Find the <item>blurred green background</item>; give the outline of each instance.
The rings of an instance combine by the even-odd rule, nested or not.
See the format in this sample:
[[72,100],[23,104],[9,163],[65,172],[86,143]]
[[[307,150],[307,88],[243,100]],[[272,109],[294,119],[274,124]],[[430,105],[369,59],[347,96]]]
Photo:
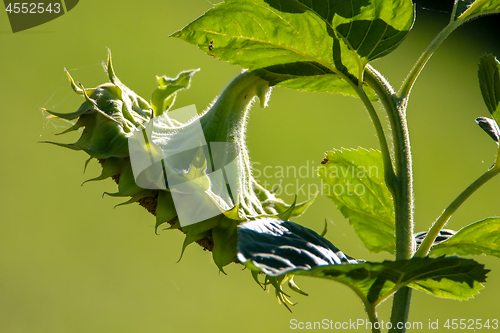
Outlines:
[[[155,75],[175,76],[184,69],[201,68],[188,91],[179,94],[176,107],[194,104],[202,111],[238,72],[239,68],[207,56],[193,46],[166,36],[186,25],[212,6],[209,0],[159,1],[110,1],[82,0],[72,11],[55,20],[23,32],[12,34],[5,12],[0,14],[0,99],[2,103],[0,161],[0,333],[47,332],[289,332],[291,318],[301,321],[347,321],[366,317],[362,305],[348,288],[338,284],[307,278],[297,278],[297,282],[310,296],[293,295],[292,300],[300,302],[291,313],[277,303],[273,293],[264,293],[238,264],[227,267],[227,276],[219,273],[209,254],[196,245],[189,246],[178,264],[183,235],[176,231],[165,231],[158,236],[154,234],[154,217],[137,205],[113,208],[121,200],[100,195],[105,191],[114,192],[116,187],[111,180],[80,185],[85,180],[99,174],[100,168],[94,160],[83,175],[86,154],[36,142],[44,140],[71,142],[77,139],[75,135],[53,136],[70,125],[60,120],[48,120],[40,107],[60,112],[73,112],[83,101],[70,88],[63,70],[67,68],[76,80],[91,88],[107,80],[101,66],[108,48],[112,49],[116,73],[124,83],[148,100],[156,85]],[[475,21],[459,29],[439,49],[418,80],[411,98],[408,114],[414,162],[416,210],[416,231],[424,231],[457,194],[492,165],[496,148],[493,142],[474,122],[475,117],[488,115],[480,94],[477,79],[477,65],[480,54],[489,52],[500,56],[500,36],[493,20]],[[373,128],[359,100],[335,95],[304,93],[283,89],[275,89],[267,110],[255,105],[249,122],[248,144],[252,160],[264,167],[318,165],[327,149],[345,147],[378,147]],[[500,259],[482,256],[475,258],[491,269],[486,287],[475,299],[463,302],[435,298],[415,291],[409,321],[445,320],[449,318],[468,319],[499,319],[498,302],[500,295]],[[415,28],[398,50],[373,64],[397,87],[425,47],[446,23],[449,14],[419,9]],[[320,232],[325,219],[330,220],[327,238],[350,256],[372,260],[391,259],[387,254],[368,254],[345,219],[327,198],[321,197],[297,222]],[[447,226],[454,229],[487,217],[500,215],[500,182],[499,178],[491,181],[462,206]],[[379,319],[388,321],[391,301],[379,307]],[[318,184],[318,178],[299,179],[299,184]],[[296,183],[296,179],[286,178],[282,184]]]

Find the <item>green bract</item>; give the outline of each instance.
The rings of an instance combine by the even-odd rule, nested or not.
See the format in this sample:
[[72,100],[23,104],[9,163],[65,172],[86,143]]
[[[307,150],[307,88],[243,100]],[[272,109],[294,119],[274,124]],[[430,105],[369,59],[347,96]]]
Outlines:
[[[118,183],[118,191],[107,195],[131,198],[123,204],[138,202],[156,217],[156,229],[165,223],[169,223],[172,229],[179,229],[186,234],[183,248],[194,242],[213,252],[213,258],[219,269],[236,260],[237,226],[240,222],[265,216],[274,218],[300,215],[311,202],[288,205],[258,184],[252,176],[244,139],[247,113],[256,95],[264,108],[270,92],[268,82],[251,72],[243,72],[227,87],[212,106],[201,115],[183,124],[168,116],[178,91],[189,88],[190,81],[196,70],[182,72],[176,78],[158,77],[158,88],[153,92],[151,104],[125,86],[116,76],[109,55],[106,68],[110,82],[88,90],[68,76],[73,90],[84,97],[85,101],[76,112],[66,114],[49,111],[53,116],[76,121],[74,125],[62,133],[83,129],[80,139],[72,144],[49,142],[57,145],[75,150],[82,150],[100,162],[103,168],[101,175],[88,181],[102,180],[111,177]],[[234,144],[241,149],[241,153],[236,155],[236,173],[239,189],[236,200],[225,201],[212,194],[214,201],[220,211],[217,215],[193,224],[183,225],[178,217],[179,206],[174,204],[170,177],[163,187],[138,186],[138,177],[134,172],[130,154],[134,152],[129,140],[135,135],[150,134],[153,142],[147,142],[148,149],[156,154],[169,149],[176,144],[183,146],[185,141],[199,124],[207,142]],[[184,170],[177,170],[162,159],[161,169],[163,173],[174,172],[175,180],[182,182],[193,179],[199,186],[207,186],[204,190],[210,190],[211,182],[206,176],[207,162],[200,149]],[[210,151],[210,159],[218,157],[215,151]],[[152,178],[146,169],[146,179]],[[227,158],[225,150],[223,158]]]

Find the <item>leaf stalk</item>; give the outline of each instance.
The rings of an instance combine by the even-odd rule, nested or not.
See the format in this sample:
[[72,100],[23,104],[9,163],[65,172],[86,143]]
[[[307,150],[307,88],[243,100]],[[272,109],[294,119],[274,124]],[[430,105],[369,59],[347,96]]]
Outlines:
[[446,208],[433,225],[415,255],[415,257],[423,257],[427,256],[432,246],[434,241],[443,227],[445,226],[448,221],[455,212],[471,195],[483,185],[495,176],[500,173],[500,164],[496,163],[493,167],[486,172],[470,185]]
[[396,180],[396,175],[393,168],[392,161],[389,148],[382,124],[378,115],[372,103],[362,88],[357,86],[355,89],[367,110],[374,125],[377,135],[382,153],[384,166],[384,174],[385,180],[391,192],[392,192],[395,186]]
[[[403,260],[410,259],[413,255],[413,188],[412,165],[411,149],[406,117],[406,112],[407,100],[403,100],[397,97],[393,89],[383,76],[370,66],[367,66],[367,70],[365,76],[366,81],[375,92],[380,99],[388,115],[393,133],[394,141],[396,173],[396,186],[392,185],[388,182],[388,186],[394,186],[392,190],[395,208],[396,260]],[[396,328],[398,322],[406,322],[408,317],[410,305],[411,293],[411,289],[407,287],[403,287],[396,292],[393,303],[391,321],[393,329],[389,332],[404,332],[404,329],[400,330]]]
[[365,302],[365,309],[368,315],[371,325],[371,329],[372,333],[381,333],[380,326],[378,319],[378,317],[376,311],[376,307],[373,303],[367,302]]
[[420,73],[428,61],[432,56],[436,50],[449,35],[459,26],[463,23],[460,19],[449,23],[435,38],[421,55],[410,71],[408,75],[404,81],[399,91],[398,96],[406,103],[412,88],[414,84]]

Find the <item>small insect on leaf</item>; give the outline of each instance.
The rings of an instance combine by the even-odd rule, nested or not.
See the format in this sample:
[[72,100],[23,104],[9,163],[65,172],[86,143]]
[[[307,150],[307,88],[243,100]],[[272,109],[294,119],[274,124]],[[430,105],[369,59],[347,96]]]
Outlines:
[[321,165],[322,165],[326,164],[329,160],[328,157],[326,157],[322,160]]
[[213,44],[213,40],[212,40],[209,42],[209,46],[208,47],[209,51],[212,51],[214,48]]

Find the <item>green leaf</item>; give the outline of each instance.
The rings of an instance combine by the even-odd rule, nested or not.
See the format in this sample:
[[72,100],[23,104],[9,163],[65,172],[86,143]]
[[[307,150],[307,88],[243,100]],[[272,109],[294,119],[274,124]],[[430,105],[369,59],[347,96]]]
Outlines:
[[336,206],[349,221],[368,250],[372,252],[386,251],[393,254],[395,250],[395,233],[394,228],[395,220],[393,199],[384,181],[384,169],[381,151],[360,148],[356,150],[343,149],[327,152],[325,160],[319,169],[318,174],[325,184],[325,190],[328,197],[332,199]]
[[[269,81],[271,86],[278,86],[308,92],[316,92],[339,93],[350,96],[358,97],[357,92],[343,77],[336,74],[330,70],[322,67],[316,63],[294,63],[288,64],[270,66],[265,68],[256,70],[257,74],[264,79]],[[364,84],[363,87],[370,100],[375,101],[378,99],[373,90]]]
[[364,295],[370,303],[376,303],[380,298],[384,299],[401,287],[407,286],[424,291],[438,297],[458,299],[462,300],[470,298],[479,292],[483,287],[481,283],[486,281],[486,275],[489,271],[482,265],[471,259],[438,257],[437,258],[426,258],[415,258],[410,260],[394,261],[385,261],[381,263],[374,263],[370,262],[355,264],[316,267],[310,270],[294,271],[292,274],[312,276],[333,280],[344,284]]
[[461,255],[474,255],[485,254],[500,257],[500,218],[488,218],[483,220],[476,222],[462,228],[454,235],[445,241],[435,245],[431,248],[430,255],[450,255],[454,254]]
[[[299,269],[310,269],[319,265],[350,263],[357,261],[343,253],[329,241],[312,230],[295,223],[274,218],[260,218],[255,220],[243,223],[238,226],[237,258],[251,270],[254,280],[265,287],[270,283],[275,287],[278,300],[290,311],[289,305],[295,305],[289,300],[282,287],[287,280],[290,289],[301,294],[306,295],[295,283],[292,276],[286,273]],[[266,274],[265,283],[261,284],[257,278],[258,271]]]
[[270,218],[262,218],[243,223],[238,226],[238,259],[245,264],[249,259],[254,267],[270,276],[279,276],[297,269],[307,269],[321,265],[336,264],[356,262],[353,258],[347,256],[329,241],[312,230],[290,221]]
[[423,291],[437,297],[444,298],[459,300],[466,300],[473,297],[480,292],[484,287],[479,281],[474,281],[472,285],[470,285],[465,282],[456,282],[445,279],[439,281],[431,279],[427,279],[429,280],[413,282],[410,286],[411,288]]
[[[481,92],[486,105],[490,113],[493,117],[497,124],[500,124],[500,112],[499,108],[500,100],[500,63],[493,55],[483,55],[480,60],[478,76]],[[498,1],[498,5],[500,8],[500,1]]]
[[455,16],[455,20],[459,20],[464,22],[478,16],[497,13],[500,13],[500,0],[475,0],[477,1],[469,0],[460,0],[458,4],[456,4]]
[[[336,281],[345,284],[354,290],[365,301],[375,303],[388,297],[401,287],[408,286],[423,290],[435,296],[459,299],[469,299],[482,288],[481,282],[485,282],[487,272],[481,264],[469,259],[443,257],[435,258],[417,258],[399,261],[385,261],[381,263],[364,262],[348,257],[322,236],[307,228],[292,222],[268,218],[264,218],[243,223],[238,228],[238,259],[246,265],[250,270],[262,272],[271,278],[275,277],[274,283],[279,295],[284,294],[280,284],[295,275],[302,275],[318,277]],[[293,284],[292,290],[297,286]]]
[[151,106],[153,110],[155,116],[158,116],[169,110],[175,99],[176,93],[180,90],[189,88],[192,76],[200,70],[198,69],[194,70],[190,70],[181,72],[176,78],[169,78],[165,76],[157,77],[158,84],[158,88],[154,91],[152,95]]
[[385,1],[365,0],[328,0],[315,2],[300,0],[229,0],[216,6],[181,30],[171,35],[198,46],[208,54],[252,70],[261,69],[261,74],[266,77],[274,84],[311,91],[327,91],[333,93],[353,94],[352,84],[357,85],[362,76],[365,65],[370,61],[388,54],[400,44],[413,24],[413,3],[409,0],[389,0]]

